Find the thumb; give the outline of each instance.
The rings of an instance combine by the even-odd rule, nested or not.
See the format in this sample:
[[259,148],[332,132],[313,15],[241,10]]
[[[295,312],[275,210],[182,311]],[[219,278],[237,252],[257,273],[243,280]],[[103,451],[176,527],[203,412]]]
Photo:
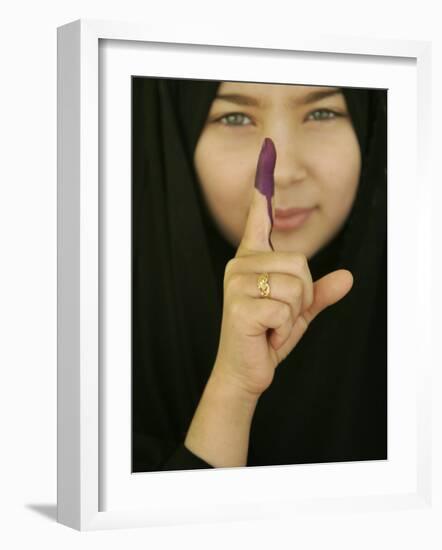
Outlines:
[[271,203],[274,192],[274,171],[276,160],[276,150],[273,141],[269,138],[265,138],[258,159],[255,181],[255,186],[243,236],[237,251],[236,257],[246,255],[254,251],[274,251],[270,236],[273,225],[272,203]]
[[329,273],[314,283],[314,299],[311,307],[303,314],[308,324],[322,311],[329,306],[333,305],[344,297],[349,292],[353,285],[353,276],[350,271],[342,269]]

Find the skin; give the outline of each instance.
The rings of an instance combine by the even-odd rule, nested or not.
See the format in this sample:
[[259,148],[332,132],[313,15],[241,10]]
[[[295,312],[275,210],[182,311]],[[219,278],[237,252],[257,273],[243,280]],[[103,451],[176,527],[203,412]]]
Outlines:
[[[255,186],[266,198],[268,214],[270,220],[271,228],[273,230],[273,222],[272,201],[274,194],[274,171],[276,160],[276,151],[273,143],[270,138],[266,138],[261,150],[256,171]],[[274,250],[270,235],[269,233],[269,244],[272,250]]]
[[[246,466],[251,423],[259,397],[271,385],[277,366],[294,348],[317,315],[344,297],[352,287],[353,277],[348,270],[336,270],[313,282],[307,259],[332,239],[342,226],[352,206],[357,189],[361,162],[357,140],[341,93],[306,104],[306,95],[320,90],[312,87],[222,83],[219,93],[246,93],[262,105],[240,109],[247,112],[247,124],[241,127],[224,125],[225,116],[237,107],[223,100],[215,99],[195,151],[195,166],[207,204],[222,233],[237,247],[236,254],[225,267],[223,313],[218,353],[210,376],[191,423],[184,444],[190,451],[215,467]],[[288,230],[273,228],[271,238],[274,250],[269,240],[272,224],[267,201],[274,187],[273,208],[314,207],[314,211],[302,226]],[[262,298],[257,287],[257,275],[264,272],[269,273],[270,295]],[[274,154],[260,148],[268,137],[275,146],[276,164],[272,175]],[[319,108],[332,110],[339,114],[324,120]]]
[[[262,102],[261,106],[241,105],[230,100],[215,98],[195,150],[194,163],[207,205],[221,232],[234,246],[238,246],[244,231],[253,191],[258,156],[265,138],[270,136],[276,148],[277,158],[274,175],[275,185],[274,208],[317,208],[302,227],[290,231],[273,229],[271,238],[275,250],[301,252],[309,259],[336,235],[350,212],[357,190],[361,165],[360,151],[344,97],[341,93],[306,104],[302,103],[309,93],[325,89],[321,87],[222,82],[218,94],[244,94]],[[327,109],[338,114],[332,115],[318,109]]]

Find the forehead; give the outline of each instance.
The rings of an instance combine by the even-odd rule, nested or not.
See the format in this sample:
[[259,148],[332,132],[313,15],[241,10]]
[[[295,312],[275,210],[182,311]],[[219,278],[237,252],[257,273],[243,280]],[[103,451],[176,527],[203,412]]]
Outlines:
[[343,98],[341,89],[331,86],[319,86],[280,84],[247,83],[237,82],[227,82],[220,83],[217,96],[221,100],[231,100],[232,98],[244,104],[248,104],[252,106],[265,106],[277,101],[281,101],[288,104],[298,104],[307,103],[327,97],[333,96],[337,98]]

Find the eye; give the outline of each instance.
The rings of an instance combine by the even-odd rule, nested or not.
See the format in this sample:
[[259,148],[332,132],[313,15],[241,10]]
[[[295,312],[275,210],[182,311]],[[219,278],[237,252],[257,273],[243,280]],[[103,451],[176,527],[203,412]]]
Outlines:
[[248,123],[243,121],[245,119],[251,122],[251,120],[248,116],[243,113],[236,112],[234,113],[229,113],[215,120],[220,123],[226,126],[244,126]]
[[344,116],[336,112],[329,109],[318,109],[314,111],[313,111],[307,116],[307,120],[320,121],[325,121],[333,119],[337,117]]

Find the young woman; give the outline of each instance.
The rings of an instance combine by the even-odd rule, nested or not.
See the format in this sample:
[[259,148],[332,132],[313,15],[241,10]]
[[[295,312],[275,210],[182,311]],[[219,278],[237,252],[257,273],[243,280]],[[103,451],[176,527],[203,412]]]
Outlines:
[[[386,455],[386,92],[328,87],[147,79],[134,79],[133,92],[134,183],[133,214],[133,470],[142,471],[383,459]],[[273,159],[274,194],[271,213],[265,196],[255,187],[258,159]],[[269,286],[258,287],[262,275]]]

